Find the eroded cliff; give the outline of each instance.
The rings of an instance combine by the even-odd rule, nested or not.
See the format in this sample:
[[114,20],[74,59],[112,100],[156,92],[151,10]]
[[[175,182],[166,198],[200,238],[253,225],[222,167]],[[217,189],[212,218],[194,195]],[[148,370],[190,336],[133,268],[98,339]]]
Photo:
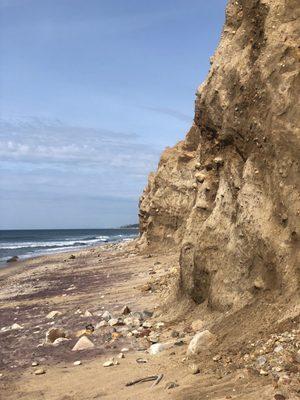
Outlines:
[[178,246],[181,250],[180,261],[180,290],[198,303],[207,301],[209,307],[220,310],[241,306],[262,291],[272,291],[280,296],[294,293],[299,288],[300,244],[300,59],[300,4],[298,0],[229,0],[226,12],[226,20],[219,46],[211,60],[211,68],[205,83],[197,90],[194,123],[184,140],[163,153],[156,173],[150,175],[148,185],[141,198],[140,209],[141,242],[143,246],[152,248]]

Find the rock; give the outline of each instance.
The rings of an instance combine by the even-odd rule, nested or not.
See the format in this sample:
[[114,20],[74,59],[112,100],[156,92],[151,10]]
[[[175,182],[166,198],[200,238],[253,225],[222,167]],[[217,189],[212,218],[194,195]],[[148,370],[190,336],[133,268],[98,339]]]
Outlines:
[[94,343],[89,339],[85,336],[82,336],[77,342],[73,348],[72,347],[72,351],[78,351],[91,349],[95,347]]
[[72,260],[76,258],[75,255],[72,255],[68,258]]
[[130,314],[131,310],[130,309],[126,304],[122,309],[121,313],[124,315],[126,315]]
[[136,358],[136,362],[141,364],[146,363],[147,363],[147,360],[142,358],[138,358],[137,360]]
[[267,361],[266,357],[262,356],[258,357],[256,361],[259,366],[263,366]]
[[283,346],[281,345],[279,345],[275,347],[274,350],[275,353],[278,353],[284,350]]
[[196,364],[191,364],[190,367],[191,373],[195,375],[196,374],[200,373],[200,369],[198,365]]
[[207,349],[208,348],[213,344],[217,337],[208,330],[206,330],[196,334],[192,339],[188,347],[187,351],[187,355],[190,356],[198,354],[202,351]]
[[206,175],[204,173],[198,172],[195,174],[195,177],[198,182],[203,183],[206,177]]
[[85,317],[91,317],[94,315],[88,310],[87,309],[83,315]]
[[217,355],[213,357],[213,361],[217,362],[221,360],[222,356],[221,355]]
[[296,362],[299,363],[300,363],[300,351],[299,349],[295,355],[295,357],[294,357]]
[[60,315],[61,315],[63,314],[59,311],[55,311],[57,310],[49,312],[46,316],[47,319],[52,319]]
[[141,325],[141,320],[138,318],[130,317],[128,317],[124,319],[123,323],[129,326],[133,326],[138,327]]
[[59,338],[57,338],[52,344],[53,346],[57,346],[61,344],[70,340],[71,339],[61,337]]
[[40,369],[36,369],[34,372],[35,375],[42,375],[46,373],[45,369],[43,368],[38,368]]
[[97,324],[96,324],[95,328],[96,330],[103,327],[108,326],[108,325],[107,321],[104,320],[102,321]]
[[122,348],[121,351],[123,353],[130,351],[129,350],[129,348]]
[[203,330],[204,322],[202,320],[198,319],[198,320],[193,321],[191,325],[192,330],[196,332],[202,331]]
[[152,312],[148,310],[143,310],[142,315],[143,318],[151,318],[153,316],[153,312]]
[[171,337],[174,338],[178,338],[180,335],[181,334],[177,331],[173,330],[171,333]]
[[7,263],[16,262],[20,259],[19,258],[18,256],[14,256],[10,258],[6,261]]
[[159,322],[155,324],[156,329],[162,329],[165,325],[165,323],[163,322]]
[[32,362],[31,366],[34,367],[38,366],[40,364],[36,361],[35,361],[33,362]]
[[265,370],[262,369],[259,371],[260,375],[265,376],[269,375],[267,374],[269,373]]
[[65,330],[61,328],[56,328],[54,327],[50,329],[46,332],[46,343],[53,343],[56,339],[61,338],[66,338],[67,336],[67,334]]
[[117,357],[118,358],[123,359],[121,358],[125,358],[125,356],[123,352],[122,352],[118,354]]
[[274,400],[286,400],[286,397],[283,395],[279,393],[278,393],[274,395]]
[[152,327],[152,323],[148,321],[146,321],[141,325],[145,328],[151,328]]
[[149,349],[149,354],[154,355],[156,355],[165,350],[170,349],[173,345],[173,343],[156,343],[152,345],[151,345]]
[[111,326],[115,326],[119,324],[119,319],[117,318],[113,318],[109,320],[108,319],[108,324]]
[[152,331],[148,337],[148,338],[151,343],[157,343],[159,341],[160,337],[161,336],[157,333],[153,332]]
[[113,360],[109,360],[103,363],[103,367],[109,367],[114,365],[114,361]]
[[257,289],[261,290],[265,289],[265,284],[261,276],[260,276],[256,278],[254,282],[254,287]]
[[107,311],[105,311],[102,315],[102,319],[106,321],[109,321],[112,317],[112,315]]
[[83,363],[79,360],[77,361],[76,361],[72,364],[75,366],[83,365],[81,364]]
[[170,382],[165,385],[165,389],[171,389],[175,388],[179,386],[176,382]]
[[11,326],[11,330],[20,330],[24,329],[23,326],[20,325],[16,323],[15,323]]

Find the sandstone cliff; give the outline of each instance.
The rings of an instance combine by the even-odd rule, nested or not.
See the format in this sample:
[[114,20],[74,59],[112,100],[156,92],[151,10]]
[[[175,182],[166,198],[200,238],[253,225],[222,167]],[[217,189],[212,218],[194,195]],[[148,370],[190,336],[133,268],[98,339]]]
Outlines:
[[290,295],[299,288],[300,244],[300,6],[299,0],[230,0],[227,7],[225,24],[219,46],[211,60],[211,68],[205,83],[199,87],[196,95],[194,123],[184,140],[163,153],[156,173],[150,175],[148,185],[141,198],[140,211],[141,243],[146,247],[153,248],[177,246],[181,248],[180,263],[180,290],[198,303],[207,302],[208,306],[218,310],[240,307],[261,292],[271,291],[276,295]]

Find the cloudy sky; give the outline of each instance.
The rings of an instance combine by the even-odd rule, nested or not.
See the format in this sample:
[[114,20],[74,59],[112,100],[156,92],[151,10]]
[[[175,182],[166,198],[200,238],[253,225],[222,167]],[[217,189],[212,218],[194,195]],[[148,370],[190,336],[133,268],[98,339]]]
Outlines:
[[209,67],[209,60],[218,42],[224,18],[225,0],[198,1],[194,0],[0,0],[0,229],[69,228],[115,227],[124,224],[137,222],[138,197],[146,183],[148,173],[155,168],[162,150],[182,139],[192,122],[195,90],[205,77]]

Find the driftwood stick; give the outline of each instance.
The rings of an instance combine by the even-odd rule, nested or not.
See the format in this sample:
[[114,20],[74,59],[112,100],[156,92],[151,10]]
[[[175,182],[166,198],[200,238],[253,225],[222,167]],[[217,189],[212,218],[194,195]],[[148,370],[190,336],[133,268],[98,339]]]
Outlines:
[[155,381],[152,385],[151,387],[153,387],[159,384],[159,383],[162,379],[163,378],[163,374],[159,374],[158,376],[157,374],[157,379]]
[[155,376],[151,376],[143,378],[142,378],[126,383],[125,387],[126,386],[131,386],[136,384],[139,383],[151,381],[157,381],[157,379],[158,379],[160,375],[153,375]]

